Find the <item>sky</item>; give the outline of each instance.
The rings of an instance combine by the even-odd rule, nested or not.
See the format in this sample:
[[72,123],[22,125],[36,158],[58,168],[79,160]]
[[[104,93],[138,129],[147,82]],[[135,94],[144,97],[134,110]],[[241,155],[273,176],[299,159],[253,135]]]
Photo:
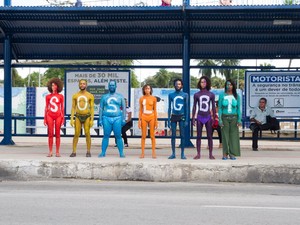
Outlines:
[[[276,67],[288,67],[289,63],[289,60],[242,60],[241,66],[258,66],[261,64],[267,63],[272,65],[276,65]],[[182,65],[182,60],[135,60],[134,63],[136,65]],[[12,6],[47,6],[50,4],[45,0],[11,0]],[[147,2],[151,5],[159,4],[160,0],[80,0],[84,3],[92,4],[92,2],[106,2],[107,5],[109,2],[113,2],[123,4],[127,2],[125,1],[130,1],[135,3],[140,1]],[[147,77],[155,75],[159,70],[159,69],[135,69],[135,72],[140,82],[147,78]],[[263,0],[265,1],[257,0],[233,0],[233,4],[268,4],[281,3],[283,0]],[[22,77],[26,77],[29,73],[36,72],[44,73],[45,68],[18,68],[18,72]],[[219,0],[190,0],[190,4],[199,4],[203,3],[210,4],[216,4]],[[191,75],[194,76],[199,77],[199,69],[191,69]],[[300,60],[293,60],[291,66],[291,67],[295,67],[299,64]],[[173,0],[172,3],[174,5],[178,5],[182,4],[182,0]],[[182,72],[182,69],[168,69],[168,71],[177,72]],[[0,69],[0,79],[3,79],[3,70]],[[195,60],[191,60],[191,65],[196,65],[197,63]],[[0,6],[4,6],[4,0],[0,0]],[[71,0],[75,3],[77,0]]]

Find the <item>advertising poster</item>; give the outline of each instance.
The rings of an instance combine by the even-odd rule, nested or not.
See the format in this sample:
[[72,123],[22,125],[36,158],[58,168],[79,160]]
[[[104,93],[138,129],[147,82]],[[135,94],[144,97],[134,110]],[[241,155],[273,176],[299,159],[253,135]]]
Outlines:
[[[26,114],[26,88],[22,88],[14,87],[12,89],[12,116],[25,116]],[[17,124],[17,133],[25,133],[26,131],[26,121],[22,119],[18,119],[16,120]],[[0,115],[4,116],[4,89],[2,86],[0,89]],[[4,128],[3,124],[3,120],[0,120],[0,133],[3,134]],[[14,124],[15,120],[12,120],[12,133],[14,133]]]
[[245,81],[246,116],[250,116],[252,109],[258,106],[259,99],[264,96],[267,100],[267,105],[272,108],[276,117],[286,117],[291,118],[300,116],[300,103],[299,99],[300,95],[300,72],[250,72],[246,72]]
[[65,71],[65,105],[66,115],[71,115],[72,100],[72,96],[79,91],[79,80],[83,79],[87,80],[88,85],[87,87],[87,91],[94,95],[95,99],[95,104],[94,108],[96,117],[99,112],[99,106],[101,97],[108,92],[108,84],[110,80],[115,80],[117,84],[117,88],[116,92],[121,94],[130,101],[130,71],[119,71],[113,70],[115,71]]

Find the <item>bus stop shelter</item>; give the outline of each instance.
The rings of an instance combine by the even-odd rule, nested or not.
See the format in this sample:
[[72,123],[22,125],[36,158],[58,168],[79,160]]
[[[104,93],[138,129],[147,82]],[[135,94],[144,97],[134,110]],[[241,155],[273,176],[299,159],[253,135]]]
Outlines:
[[[184,91],[189,93],[190,65],[190,59],[300,59],[300,6],[230,6],[226,7],[214,6],[198,6],[182,5],[184,6],[159,7],[0,7],[0,59],[3,60],[4,74],[4,137],[1,144],[6,145],[13,144],[11,132],[12,128],[11,69],[14,65],[12,61],[26,60],[109,59],[182,59],[182,66],[184,86]],[[185,133],[189,133],[190,128],[188,127]]]

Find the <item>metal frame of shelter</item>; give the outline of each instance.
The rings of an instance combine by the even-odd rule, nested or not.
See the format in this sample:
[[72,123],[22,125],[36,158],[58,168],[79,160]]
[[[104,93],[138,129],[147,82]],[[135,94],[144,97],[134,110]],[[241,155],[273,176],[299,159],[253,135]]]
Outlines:
[[[18,60],[93,59],[182,59],[182,66],[184,86],[184,92],[190,92],[190,59],[300,59],[300,5],[284,6],[230,6],[226,7],[218,6],[190,6],[187,0],[182,6],[162,7],[27,7],[10,7],[10,0],[5,0],[5,6],[0,8],[0,59],[4,59],[4,137],[1,144],[6,145],[14,144],[11,133],[12,127],[12,87],[11,68],[20,66],[20,63],[12,64],[12,60]],[[190,141],[189,133],[190,127],[187,127],[185,132],[188,136],[186,146]]]

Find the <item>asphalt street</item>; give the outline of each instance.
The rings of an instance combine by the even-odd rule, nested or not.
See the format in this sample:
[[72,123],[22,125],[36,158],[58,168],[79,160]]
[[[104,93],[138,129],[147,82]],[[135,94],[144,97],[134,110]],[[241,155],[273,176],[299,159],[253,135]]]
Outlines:
[[107,225],[118,224],[127,225],[138,224],[170,224],[174,225],[179,224],[191,225],[200,224],[218,225],[222,224],[239,225],[252,224],[292,225],[299,224],[300,214],[300,186],[294,185],[270,184],[212,183],[208,184],[198,183],[163,183],[141,182],[130,182],[124,181],[110,182],[98,180],[66,180],[62,179],[52,180],[42,181],[0,181],[0,224],[14,225],[27,224],[33,225],[38,224],[70,224],[74,225],[85,224],[103,224]]

